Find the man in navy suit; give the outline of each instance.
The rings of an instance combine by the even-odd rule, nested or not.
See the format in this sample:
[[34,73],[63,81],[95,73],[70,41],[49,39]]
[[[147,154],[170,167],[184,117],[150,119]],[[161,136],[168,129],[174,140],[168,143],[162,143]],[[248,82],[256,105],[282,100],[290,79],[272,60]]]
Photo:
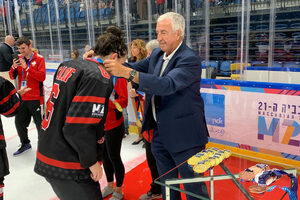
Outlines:
[[[150,56],[138,62],[122,65],[108,59],[104,63],[106,70],[113,75],[126,78],[130,81],[139,84],[138,90],[146,92],[144,121],[142,131],[147,130],[154,129],[154,134],[152,142],[152,151],[157,163],[159,174],[162,175],[182,163],[195,154],[204,149],[208,139],[208,133],[204,113],[204,104],[200,92],[201,73],[202,69],[199,55],[187,46],[183,40],[184,36],[185,22],[184,18],[179,14],[171,12],[162,15],[158,18],[156,28],[157,38],[160,48],[154,50]],[[161,177],[161,181],[172,178],[177,178],[179,173],[182,178],[190,178],[194,175],[192,170],[185,164]],[[208,198],[207,188],[205,183],[184,184],[186,190]],[[180,193],[171,190],[171,199],[176,200],[181,200]],[[196,199],[195,197],[187,196],[187,200]]]

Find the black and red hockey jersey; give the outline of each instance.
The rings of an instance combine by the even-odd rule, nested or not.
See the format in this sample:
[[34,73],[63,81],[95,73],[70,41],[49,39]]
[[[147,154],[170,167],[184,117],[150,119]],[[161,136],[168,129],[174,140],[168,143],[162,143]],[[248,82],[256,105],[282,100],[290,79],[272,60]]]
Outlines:
[[52,91],[48,100],[45,115],[42,124],[42,128],[38,142],[37,158],[35,166],[35,172],[45,177],[60,179],[77,180],[86,179],[90,179],[90,172],[89,167],[102,160],[102,145],[104,141],[104,125],[108,108],[108,102],[113,86],[108,73],[96,61],[88,60],[72,60],[60,64],[54,76],[53,86]]
[[[0,76],[0,114],[5,116],[8,117],[14,116],[17,112],[20,105],[21,101],[20,97],[15,88],[10,81],[7,80]],[[2,122],[0,117],[0,148],[5,148],[6,146],[5,137],[3,131]]]

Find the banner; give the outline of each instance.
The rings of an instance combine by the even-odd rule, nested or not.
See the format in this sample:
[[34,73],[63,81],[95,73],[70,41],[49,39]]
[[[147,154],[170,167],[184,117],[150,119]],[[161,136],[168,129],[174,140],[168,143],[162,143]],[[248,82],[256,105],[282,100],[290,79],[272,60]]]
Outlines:
[[300,161],[300,92],[296,90],[273,89],[267,88],[257,88],[236,86],[220,85],[212,85],[204,84],[201,89],[201,93],[205,104],[205,114],[210,135],[212,140],[210,141],[236,147],[274,155]]

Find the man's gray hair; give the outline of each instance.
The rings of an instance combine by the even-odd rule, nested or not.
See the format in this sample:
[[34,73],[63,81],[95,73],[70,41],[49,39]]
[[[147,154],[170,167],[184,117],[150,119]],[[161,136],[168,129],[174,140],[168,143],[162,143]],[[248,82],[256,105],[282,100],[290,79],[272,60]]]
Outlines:
[[153,49],[160,47],[159,46],[159,42],[155,39],[151,40],[146,44],[146,46],[147,52],[148,50],[153,51]]
[[179,30],[183,31],[182,32],[181,36],[183,40],[184,36],[185,30],[185,20],[183,16],[177,13],[173,12],[168,12],[158,17],[157,22],[167,19],[170,19],[171,21],[172,28],[174,32],[178,31]]

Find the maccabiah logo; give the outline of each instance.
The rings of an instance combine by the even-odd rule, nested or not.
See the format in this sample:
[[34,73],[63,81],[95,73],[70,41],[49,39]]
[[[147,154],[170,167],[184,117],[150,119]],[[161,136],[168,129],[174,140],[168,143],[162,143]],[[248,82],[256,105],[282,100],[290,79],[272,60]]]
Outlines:
[[93,104],[92,112],[92,116],[97,117],[103,117],[104,113],[104,105],[102,104]]
[[[271,104],[266,102],[259,102],[258,111],[258,139],[263,141],[265,136],[272,136],[272,140],[274,143],[283,144],[300,147],[300,141],[294,138],[300,134],[300,124],[295,120],[298,120],[300,115],[298,109],[300,106],[283,104],[282,105],[275,103]],[[283,137],[280,137],[280,133],[282,129],[285,130]]]

